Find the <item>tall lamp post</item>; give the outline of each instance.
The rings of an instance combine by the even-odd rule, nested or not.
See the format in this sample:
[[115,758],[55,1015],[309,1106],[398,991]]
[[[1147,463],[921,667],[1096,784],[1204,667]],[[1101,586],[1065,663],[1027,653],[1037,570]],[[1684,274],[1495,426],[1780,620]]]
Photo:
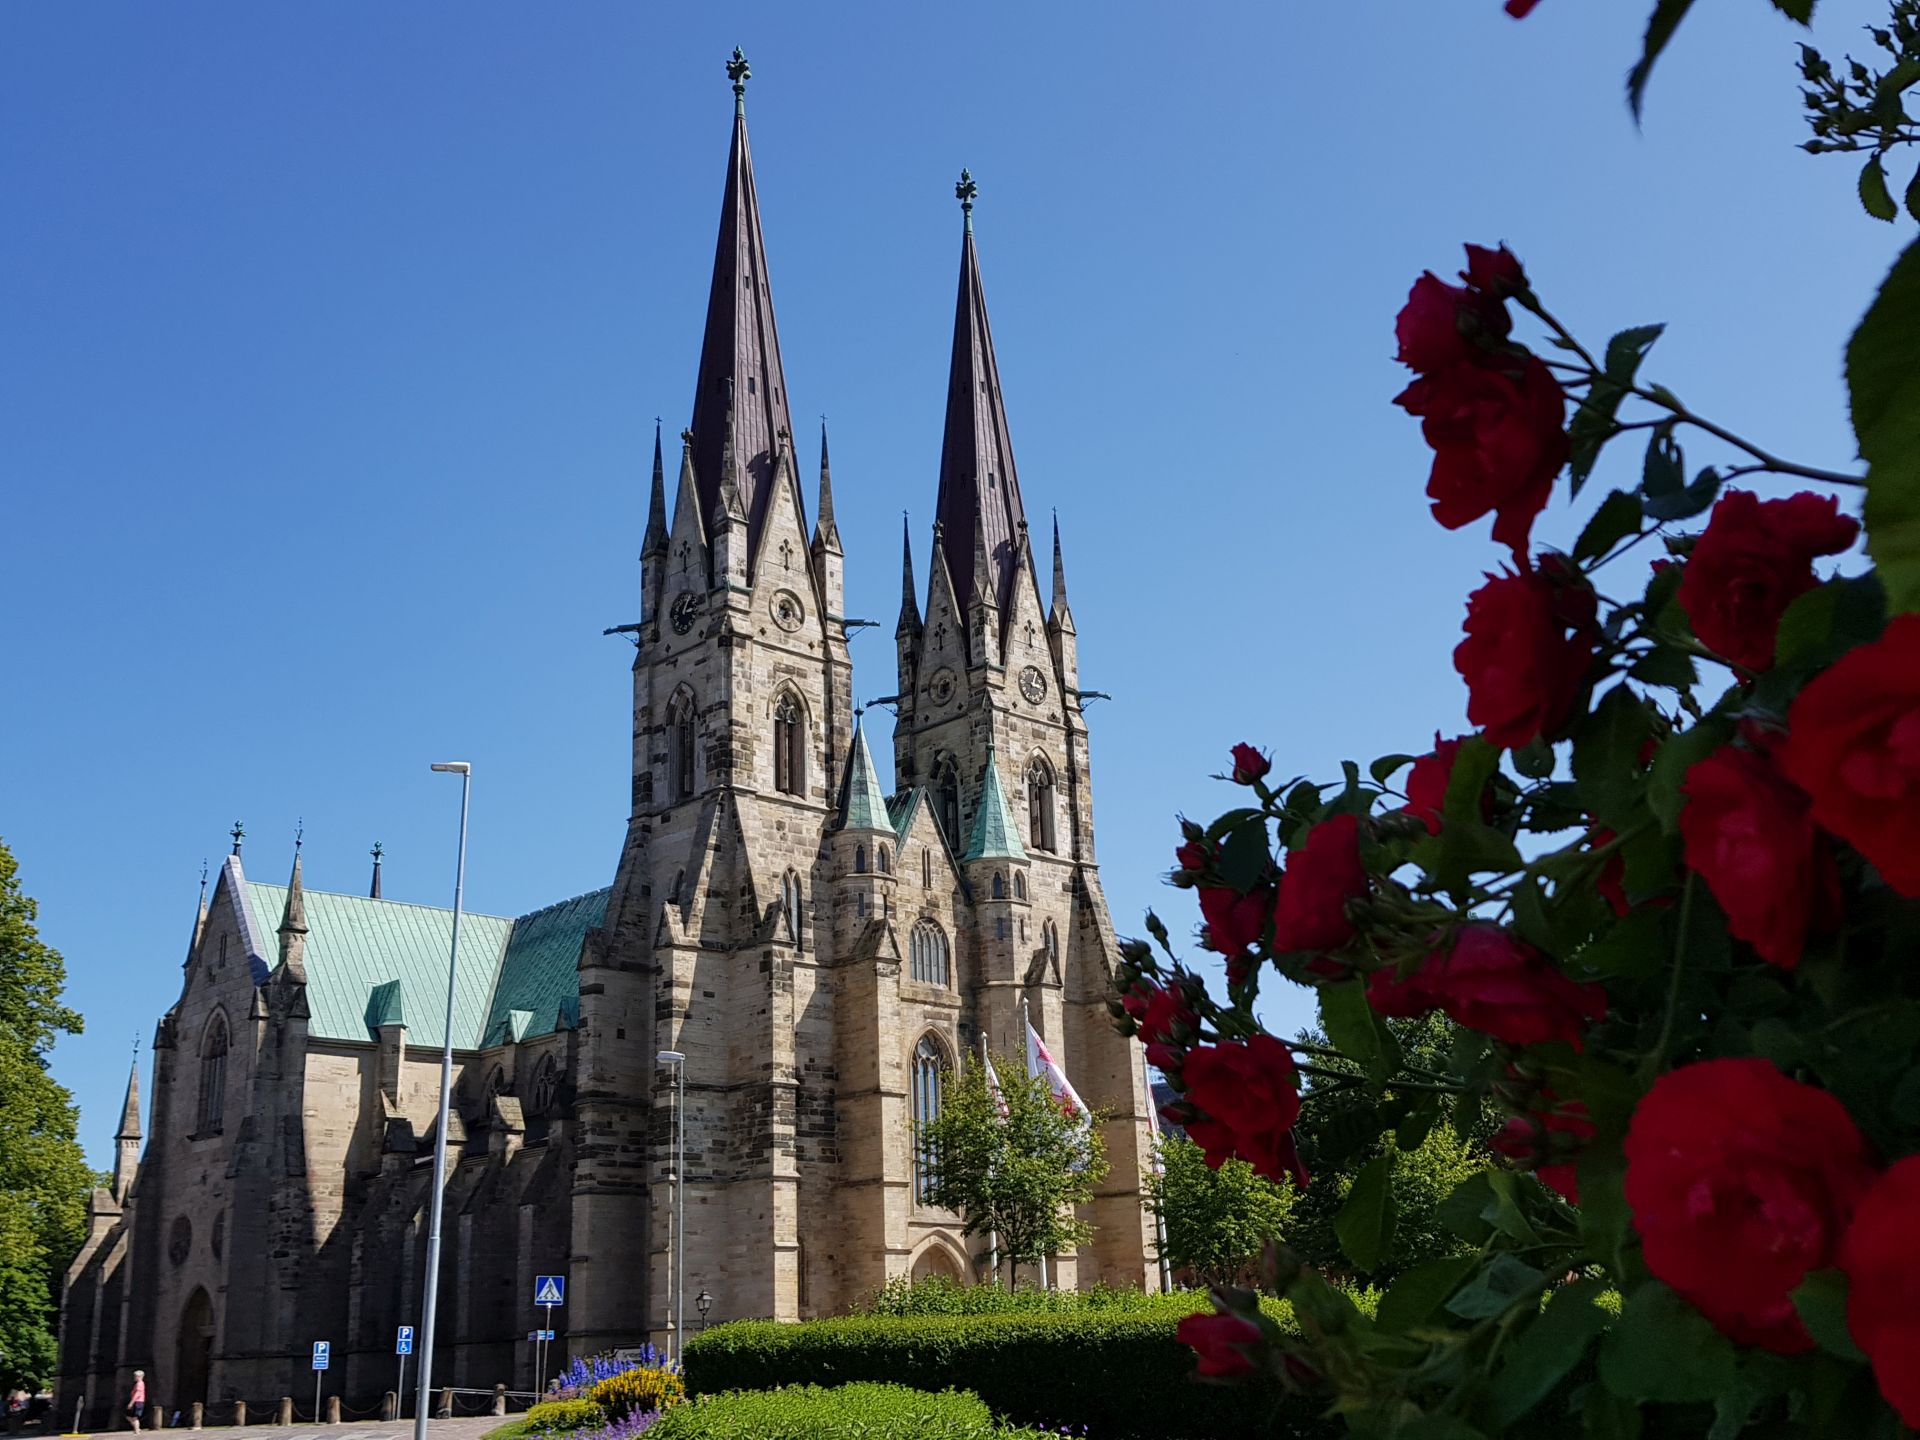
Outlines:
[[675,1207],[672,1315],[669,1326],[671,1358],[678,1362],[683,1348],[685,1251],[685,1089],[684,1072],[686,1056],[683,1052],[662,1049],[657,1056],[658,1063],[673,1068],[676,1088],[674,1154],[672,1175]]
[[438,1277],[441,1252],[443,1204],[447,1164],[452,1082],[453,1048],[452,1030],[464,879],[464,865],[472,766],[467,762],[432,763],[434,772],[458,774],[463,778],[446,1007],[444,1023],[439,1109],[431,1187],[430,1226],[426,1257],[426,1271],[414,1423],[414,1440],[426,1440],[431,1392],[431,1372],[434,1354]]

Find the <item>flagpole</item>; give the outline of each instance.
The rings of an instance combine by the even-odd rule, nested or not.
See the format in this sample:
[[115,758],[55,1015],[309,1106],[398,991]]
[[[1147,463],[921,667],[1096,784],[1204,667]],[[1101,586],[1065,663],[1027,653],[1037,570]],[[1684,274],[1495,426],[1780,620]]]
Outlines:
[[[1021,1015],[1024,1029],[1023,1042],[1026,1054],[1026,1067],[1030,1081],[1037,1073],[1034,1063],[1033,1030],[1027,998],[1023,996],[1021,1000]],[[1044,1254],[1039,1257],[1038,1267],[1043,1291],[1051,1290],[1048,1257]]]
[[[1155,1174],[1164,1176],[1165,1170],[1160,1142],[1161,1134],[1151,1081],[1142,1050],[1142,1075],[1145,1091],[1152,1157],[1151,1164]],[[1170,1260],[1167,1251],[1167,1234],[1163,1193],[1161,1203],[1155,1207],[1159,1268],[1163,1294],[1172,1292]]]
[[[989,1243],[989,1268],[993,1283],[998,1287],[1000,1280],[1000,1260],[997,1230],[990,1229],[988,1233]],[[980,1050],[983,1067],[983,1082],[987,1082],[991,1074],[991,1066],[988,1039],[983,1026],[980,1038]],[[990,1092],[989,1096],[990,1104],[995,1100]],[[1004,1116],[999,1121],[1004,1126]]]

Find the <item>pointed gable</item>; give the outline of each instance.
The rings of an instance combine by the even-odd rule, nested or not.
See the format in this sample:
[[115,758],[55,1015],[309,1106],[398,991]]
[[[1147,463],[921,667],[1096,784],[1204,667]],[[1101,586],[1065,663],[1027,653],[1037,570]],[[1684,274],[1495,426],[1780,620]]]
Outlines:
[[729,439],[734,452],[733,481],[752,536],[757,534],[765,513],[780,436],[791,427],[744,108],[745,63],[737,51],[729,72],[734,79],[736,106],[711,286],[692,414],[693,458],[704,513],[711,515],[720,503]]
[[974,185],[964,171],[959,189],[965,221],[935,519],[943,525],[945,551],[963,609],[971,605],[975,593],[974,564],[976,544],[983,548],[994,577],[994,602],[1004,611],[1010,594],[1015,566],[1015,542],[1024,514],[975,247],[971,213]]

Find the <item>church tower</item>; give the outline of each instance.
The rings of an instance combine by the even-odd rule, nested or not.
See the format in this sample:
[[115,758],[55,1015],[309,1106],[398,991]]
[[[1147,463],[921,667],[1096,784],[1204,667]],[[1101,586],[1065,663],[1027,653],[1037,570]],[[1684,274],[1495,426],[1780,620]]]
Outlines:
[[728,70],[736,100],[715,260],[689,429],[682,433],[671,520],[658,437],[643,554],[642,607],[634,665],[632,804],[626,841],[604,927],[582,957],[581,1157],[575,1183],[576,1296],[569,1339],[579,1352],[631,1336],[637,1276],[646,1274],[648,1329],[663,1330],[671,1276],[671,1112],[677,1076],[656,1062],[657,1051],[684,1053],[688,1233],[698,1235],[700,1286],[725,1295],[729,1314],[791,1314],[799,1291],[796,1023],[808,1002],[816,923],[815,878],[853,735],[842,562],[823,433],[817,526],[808,534],[746,121],[747,63],[737,50]]

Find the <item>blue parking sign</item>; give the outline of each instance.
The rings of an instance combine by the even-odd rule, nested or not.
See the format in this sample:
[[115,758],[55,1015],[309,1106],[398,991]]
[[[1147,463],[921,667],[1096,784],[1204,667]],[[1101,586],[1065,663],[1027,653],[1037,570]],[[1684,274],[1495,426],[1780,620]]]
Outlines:
[[412,1353],[414,1344],[414,1327],[407,1325],[398,1326],[396,1340],[396,1354],[405,1356]]
[[317,1371],[324,1371],[330,1367],[330,1341],[314,1341],[313,1345],[312,1358],[312,1370]]

